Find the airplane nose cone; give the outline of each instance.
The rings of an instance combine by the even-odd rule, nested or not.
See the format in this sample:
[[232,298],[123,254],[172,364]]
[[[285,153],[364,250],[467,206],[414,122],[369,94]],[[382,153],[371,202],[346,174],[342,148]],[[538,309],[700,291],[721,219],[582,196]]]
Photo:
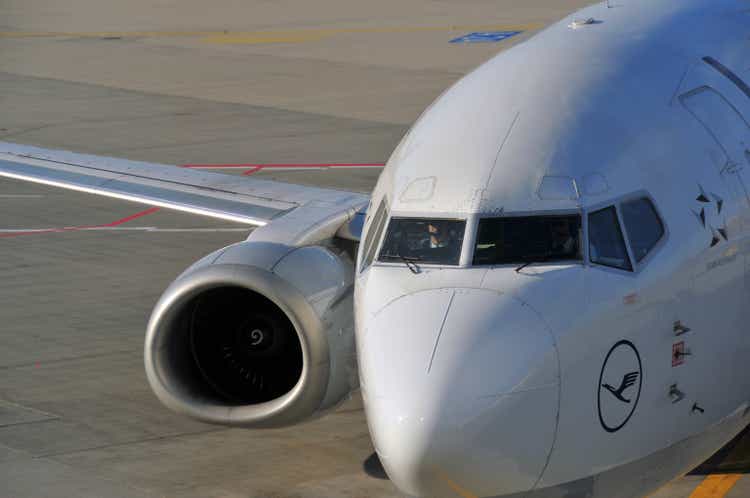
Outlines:
[[513,297],[488,290],[472,289],[439,289],[410,294],[394,301],[371,317],[360,339],[360,371],[368,422],[375,447],[390,478],[399,489],[408,495],[424,497],[493,496],[524,492],[533,488],[543,471],[554,441],[559,397],[559,366],[553,339],[542,320],[530,307]]

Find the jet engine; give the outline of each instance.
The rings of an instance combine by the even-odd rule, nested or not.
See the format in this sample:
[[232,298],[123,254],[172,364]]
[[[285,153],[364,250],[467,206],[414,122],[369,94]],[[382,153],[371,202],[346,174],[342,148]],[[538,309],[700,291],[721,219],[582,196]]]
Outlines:
[[244,427],[275,427],[291,425],[322,414],[334,407],[357,387],[353,316],[353,261],[346,251],[323,245],[296,247],[270,242],[245,241],[212,253],[191,266],[169,286],[154,309],[148,327],[145,345],[145,365],[149,383],[162,402],[172,409],[205,422]]

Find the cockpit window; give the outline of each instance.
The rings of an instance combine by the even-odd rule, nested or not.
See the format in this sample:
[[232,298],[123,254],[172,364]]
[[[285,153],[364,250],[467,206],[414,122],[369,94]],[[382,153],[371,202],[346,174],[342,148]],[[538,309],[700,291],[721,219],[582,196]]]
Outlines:
[[480,219],[473,261],[473,265],[491,265],[559,261],[581,260],[580,242],[581,236],[581,217],[577,215],[556,215],[550,216],[505,217]]
[[664,234],[664,228],[660,219],[651,201],[647,198],[642,198],[622,203],[620,207],[621,213],[631,247],[632,252],[634,257],[637,262],[641,262],[644,258],[656,245]]
[[589,256],[592,263],[632,271],[632,266],[626,248],[615,208],[612,206],[589,214],[588,221],[589,249]]
[[369,229],[366,235],[366,239],[363,244],[363,257],[361,267],[361,271],[369,267],[373,260],[388,216],[387,203],[385,197],[381,202],[373,218]]
[[465,220],[399,218],[393,217],[388,226],[386,238],[380,253],[379,261],[392,262],[408,261],[429,264],[458,265],[459,263],[465,228]]

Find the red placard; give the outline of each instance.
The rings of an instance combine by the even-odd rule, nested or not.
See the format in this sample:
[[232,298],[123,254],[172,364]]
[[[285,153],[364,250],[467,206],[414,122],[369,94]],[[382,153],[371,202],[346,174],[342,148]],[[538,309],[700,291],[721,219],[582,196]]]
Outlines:
[[684,341],[673,344],[672,357],[672,367],[676,367],[683,364],[685,360],[684,361],[685,355],[685,345]]

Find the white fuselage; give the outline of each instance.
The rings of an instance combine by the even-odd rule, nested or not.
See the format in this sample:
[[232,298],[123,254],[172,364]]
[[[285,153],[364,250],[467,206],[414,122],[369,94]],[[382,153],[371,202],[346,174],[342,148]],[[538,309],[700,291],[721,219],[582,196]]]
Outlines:
[[[585,9],[486,63],[448,90],[418,121],[393,154],[373,194],[357,269],[355,312],[360,381],[373,442],[390,477],[403,492],[416,496],[558,496],[625,497],[644,495],[700,462],[746,426],[750,385],[744,362],[750,353],[750,289],[746,281],[750,240],[750,93],[750,52],[746,47],[750,23],[747,3],[739,0],[681,1],[627,0],[610,9],[604,3]],[[483,218],[580,215],[580,261],[539,261],[519,270],[519,264],[474,264],[478,227]],[[377,253],[393,218],[466,220],[458,261],[451,265],[379,260]],[[595,215],[612,207],[623,235],[630,269],[603,265],[591,228]],[[664,229],[657,241],[641,253],[635,235],[637,222],[626,227],[624,206],[641,198],[651,204]],[[568,24],[579,18],[594,18],[594,23],[572,29]]]

